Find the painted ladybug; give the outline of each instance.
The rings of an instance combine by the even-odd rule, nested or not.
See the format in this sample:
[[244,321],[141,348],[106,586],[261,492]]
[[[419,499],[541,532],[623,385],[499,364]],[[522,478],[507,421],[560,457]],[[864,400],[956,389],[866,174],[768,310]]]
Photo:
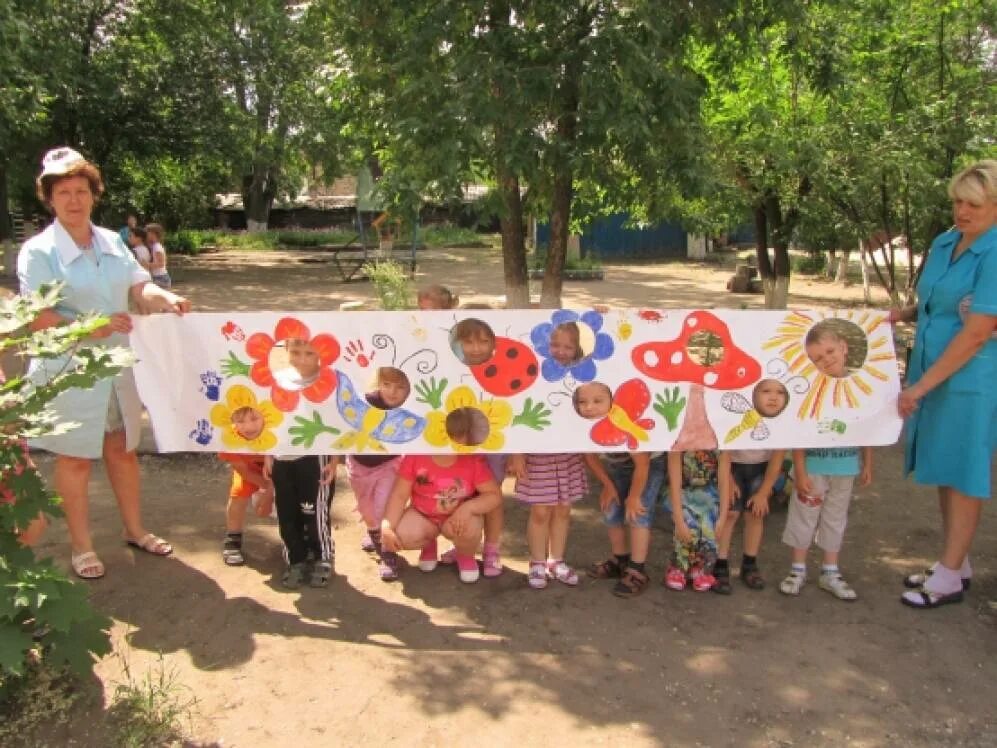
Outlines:
[[520,393],[531,387],[537,378],[539,370],[538,361],[535,354],[527,345],[509,338],[496,336],[494,353],[491,358],[480,364],[470,367],[472,374],[485,391],[498,397],[509,397]]

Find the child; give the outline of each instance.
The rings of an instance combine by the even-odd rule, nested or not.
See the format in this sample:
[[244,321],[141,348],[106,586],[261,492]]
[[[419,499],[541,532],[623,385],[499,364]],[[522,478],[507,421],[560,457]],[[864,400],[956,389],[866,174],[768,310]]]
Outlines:
[[146,230],[138,226],[130,228],[128,236],[128,245],[139,263],[145,270],[150,270],[151,264],[151,254],[145,243],[147,238]]
[[430,285],[419,290],[417,296],[418,310],[447,310],[456,308],[459,303],[459,297],[446,287],[441,285]]
[[[381,525],[382,556],[388,556],[404,549],[423,549],[418,566],[424,572],[432,572],[437,566],[436,539],[441,534],[454,542],[460,581],[467,583],[477,582],[480,574],[474,555],[483,530],[483,516],[501,501],[500,490],[483,457],[476,455],[437,454],[403,456]],[[446,428],[451,440],[463,444],[469,444],[473,422],[469,408],[458,408],[447,415]]]
[[859,486],[866,486],[872,481],[872,450],[868,447],[793,449],[795,487],[782,540],[792,548],[792,566],[789,574],[780,584],[780,592],[789,595],[799,595],[806,581],[806,558],[809,547],[816,537],[816,543],[824,551],[819,586],[839,599],[849,601],[857,599],[857,595],[840,574],[838,560],[855,478],[859,475]]
[[492,357],[495,349],[495,337],[493,332],[487,324],[477,319],[469,318],[461,321],[452,330],[452,342],[455,346],[455,352],[464,364],[468,366],[475,366],[483,363]]
[[580,342],[580,331],[578,325],[574,322],[566,322],[558,325],[553,329],[550,335],[549,348],[551,357],[563,366],[570,366],[583,359],[583,353]]
[[[731,594],[730,575],[728,558],[731,542],[738,519],[743,515],[744,521],[742,559],[740,575],[741,580],[749,589],[762,590],[766,583],[757,565],[757,556],[761,546],[764,528],[764,519],[769,511],[769,503],[775,484],[781,473],[785,450],[731,450],[730,455],[732,476],[732,489],[734,502],[723,528],[718,537],[718,557],[714,571],[715,581],[713,591],[722,594]],[[761,413],[757,403],[755,408]]]
[[[345,461],[348,478],[357,500],[357,509],[365,525],[366,530],[361,542],[361,549],[369,553],[380,554],[379,573],[382,580],[391,581],[398,578],[397,554],[381,554],[381,522],[401,461],[401,455],[373,455],[357,454],[347,456]],[[377,370],[375,391],[366,395],[367,402],[376,408],[387,410],[401,406],[410,395],[410,385],[405,373],[393,367],[381,367]]]
[[850,372],[847,366],[848,346],[847,340],[826,320],[813,326],[808,332],[805,338],[804,345],[807,355],[819,371],[829,377],[838,378],[849,376]]
[[[226,509],[226,535],[223,543],[222,556],[226,565],[237,566],[245,563],[242,549],[247,503],[255,494],[258,500],[257,509],[261,516],[268,516],[273,503],[273,487],[271,482],[264,474],[264,459],[262,455],[221,452],[218,457],[232,465],[232,477]],[[264,427],[264,419],[257,409],[242,406],[232,413],[233,428],[248,442],[259,436]]]
[[298,338],[287,338],[284,343],[288,356],[289,368],[278,369],[273,373],[275,382],[284,389],[291,390],[299,390],[308,386],[316,381],[320,372],[321,364],[318,352],[306,340]]
[[[339,457],[323,455],[274,456],[266,455],[263,474],[272,481],[280,535],[283,542],[288,565],[282,577],[282,585],[289,589],[299,588],[308,573],[307,563],[310,555],[314,564],[310,573],[310,586],[315,587],[326,587],[332,574],[335,548],[331,532],[330,510],[334,491],[335,471]],[[268,503],[261,501],[260,511],[269,511]]]
[[666,586],[674,590],[683,590],[690,580],[695,591],[708,592],[716,582],[713,571],[717,553],[716,536],[722,533],[729,505],[731,472],[729,453],[712,450],[692,450],[683,452],[669,452],[668,459],[669,492],[675,529],[675,549],[664,579]]
[[162,243],[165,233],[163,227],[156,223],[151,223],[146,226],[146,232],[148,248],[151,253],[151,261],[150,272],[154,283],[162,288],[170,289],[172,285],[171,278],[167,270],[167,255]]

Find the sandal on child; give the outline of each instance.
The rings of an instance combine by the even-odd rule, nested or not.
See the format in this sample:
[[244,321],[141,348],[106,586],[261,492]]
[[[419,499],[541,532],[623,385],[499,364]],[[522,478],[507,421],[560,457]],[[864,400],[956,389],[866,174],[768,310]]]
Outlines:
[[309,583],[311,587],[316,588],[326,587],[333,573],[332,565],[330,561],[319,561],[314,564]]
[[857,594],[839,573],[822,573],[819,579],[818,586],[822,589],[829,592],[837,598],[844,601],[853,601],[857,599]]
[[230,534],[226,536],[223,545],[223,550],[222,555],[224,563],[229,566],[237,566],[245,564],[245,559],[242,553],[242,534]]
[[717,594],[728,595],[732,594],[732,589],[729,572],[725,571],[726,572],[716,572],[714,575],[714,582],[711,590]]
[[742,567],[740,578],[743,583],[749,588],[755,590],[762,590],[765,586],[765,582],[764,578],[757,567],[745,568]]
[[71,555],[71,565],[74,572],[79,578],[87,580],[93,580],[101,578],[105,575],[105,567],[97,555],[94,551],[88,551]]
[[779,586],[780,592],[787,595],[798,596],[806,582],[806,574],[791,573],[783,579]]
[[547,568],[548,577],[568,586],[577,586],[580,581],[576,572],[562,560],[556,561],[548,561]]
[[305,577],[305,563],[297,563],[289,565],[282,576],[281,582],[284,587],[288,589],[296,589],[300,587]]
[[587,571],[587,575],[592,578],[598,579],[621,578],[624,570],[622,566],[616,558],[612,556],[602,561],[592,564]]
[[901,602],[905,605],[918,609],[927,608],[934,608],[949,604],[958,603],[962,601],[964,593],[960,590],[946,594],[932,591],[922,588],[905,592],[901,596]]
[[622,576],[612,589],[612,593],[617,597],[626,598],[635,597],[644,592],[649,582],[649,577],[645,574],[629,566],[624,572]]
[[716,582],[716,577],[711,573],[700,570],[699,573],[695,574],[692,579],[692,586],[695,591],[700,592],[706,592],[711,590]]
[[[919,573],[914,573],[906,576],[903,581],[904,586],[910,589],[919,589],[924,585],[933,573],[934,569],[930,567]],[[961,577],[963,591],[967,591],[971,588],[972,577]]]
[[670,589],[677,591],[681,591],[685,589],[687,581],[685,572],[675,566],[670,566],[667,570],[662,583]]
[[152,555],[161,556],[167,556],[173,553],[173,548],[170,543],[152,533],[147,533],[139,539],[125,539],[126,544],[132,547]]
[[528,575],[528,583],[531,588],[536,589],[542,589],[546,587],[548,583],[546,563],[542,562],[531,562]]
[[482,558],[483,575],[487,578],[493,578],[501,575],[503,571],[503,566],[501,561],[500,554],[496,551],[484,551]]

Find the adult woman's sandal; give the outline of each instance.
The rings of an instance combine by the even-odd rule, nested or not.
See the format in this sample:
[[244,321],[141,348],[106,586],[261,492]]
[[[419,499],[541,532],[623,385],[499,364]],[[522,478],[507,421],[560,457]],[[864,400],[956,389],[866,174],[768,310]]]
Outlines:
[[960,590],[948,594],[929,591],[923,588],[906,592],[901,595],[901,602],[907,606],[920,609],[925,608],[935,608],[943,605],[957,603],[961,602],[963,598],[963,592]]
[[91,551],[87,551],[79,554],[72,554],[71,559],[71,565],[74,572],[79,578],[87,580],[93,580],[101,578],[105,575],[105,567],[95,552]]
[[158,556],[167,556],[173,553],[173,547],[168,542],[152,533],[148,533],[136,540],[126,538],[125,541],[127,545],[147,553]]

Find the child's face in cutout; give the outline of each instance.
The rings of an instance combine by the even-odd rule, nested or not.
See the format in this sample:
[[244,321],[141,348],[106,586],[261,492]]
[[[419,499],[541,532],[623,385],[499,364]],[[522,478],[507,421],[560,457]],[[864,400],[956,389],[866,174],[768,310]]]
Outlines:
[[485,335],[477,334],[473,334],[460,341],[464,360],[466,364],[471,366],[478,365],[485,362],[491,357],[494,346],[494,341]]
[[407,383],[392,379],[380,379],[378,383],[378,391],[381,398],[385,405],[392,408],[402,405],[409,395],[409,387]]
[[761,381],[756,387],[753,399],[753,406],[760,415],[767,417],[775,417],[783,411],[788,403],[788,394],[785,388],[779,381],[772,379],[767,379]]
[[825,335],[806,347],[806,353],[819,371],[827,376],[834,377],[843,377],[847,375],[846,359],[848,351],[847,342],[835,335]]
[[318,354],[313,347],[303,340],[297,339],[289,339],[287,342],[288,357],[290,365],[298,371],[302,378],[310,378],[316,376],[320,367],[320,363]]
[[567,332],[555,330],[551,335],[550,340],[550,349],[551,357],[561,365],[568,365],[578,360],[580,352],[571,337]]
[[606,386],[598,383],[590,383],[580,386],[576,391],[576,407],[578,412],[583,418],[590,419],[600,418],[608,414],[612,405],[612,398],[611,394]]
[[235,430],[244,440],[251,441],[259,436],[263,431],[265,424],[263,416],[258,410],[251,408],[245,408],[233,414],[232,419],[232,423]]

